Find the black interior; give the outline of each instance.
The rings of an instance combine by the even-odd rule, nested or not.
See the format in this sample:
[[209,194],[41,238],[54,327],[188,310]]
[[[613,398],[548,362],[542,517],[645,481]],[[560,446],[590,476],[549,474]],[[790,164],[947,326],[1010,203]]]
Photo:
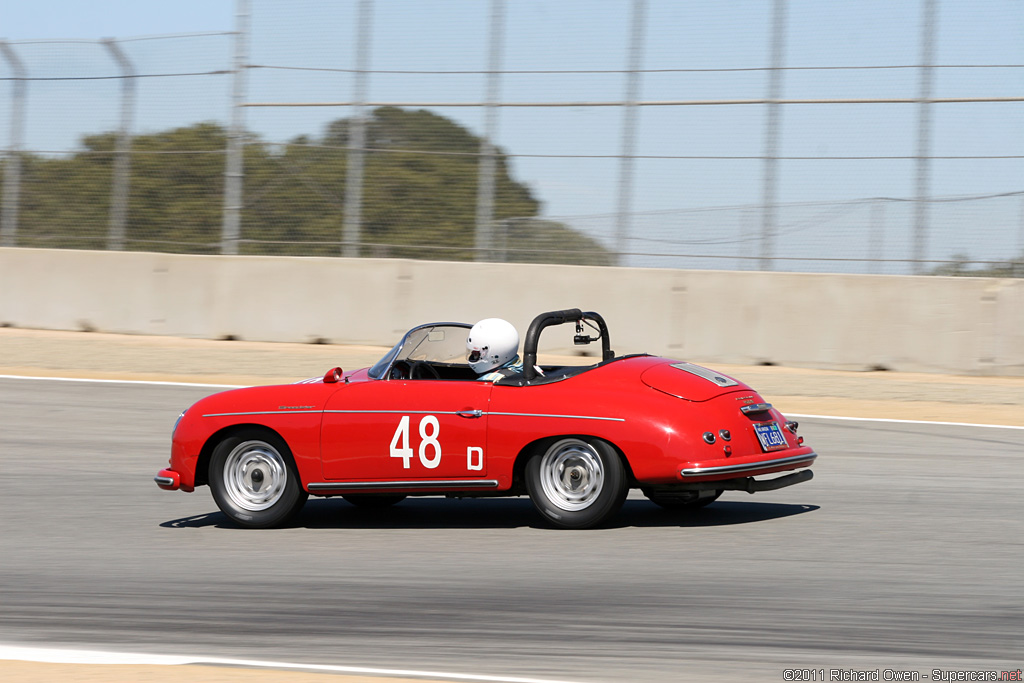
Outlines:
[[[477,380],[477,375],[468,365],[419,361],[415,362],[405,361],[397,361],[391,369],[391,379],[466,380]],[[527,382],[523,373],[518,373],[496,381],[495,384],[510,386],[523,386],[527,384],[541,384],[559,381],[596,367],[596,365],[580,366],[548,366],[540,366],[544,374],[537,376],[534,380]]]
[[586,366],[538,366],[544,374],[538,374],[531,380],[526,379],[525,373],[518,373],[509,377],[503,378],[495,382],[496,385],[509,386],[522,386],[544,384],[560,381],[597,367],[597,365],[590,365]]
[[[455,364],[397,361],[392,369],[391,379],[430,379],[453,380],[477,380],[477,374],[466,365]],[[615,361],[642,356],[649,354],[630,354],[586,366],[557,366],[551,365],[539,366],[543,374],[538,374],[531,380],[526,379],[525,373],[518,373],[494,382],[494,384],[504,386],[533,386],[561,381],[595,368],[603,366]],[[437,372],[437,378],[424,368],[409,367],[427,365]],[[410,370],[416,373],[410,377]]]
[[430,379],[453,380],[477,380],[477,375],[468,365],[419,361],[400,360],[394,363],[391,370],[391,379]]
[[508,386],[533,386],[561,381],[610,363],[630,358],[649,356],[645,353],[639,353],[615,357],[605,360],[593,365],[583,366],[539,366],[543,374],[537,373],[534,378],[528,380],[524,372],[497,381],[494,384]]

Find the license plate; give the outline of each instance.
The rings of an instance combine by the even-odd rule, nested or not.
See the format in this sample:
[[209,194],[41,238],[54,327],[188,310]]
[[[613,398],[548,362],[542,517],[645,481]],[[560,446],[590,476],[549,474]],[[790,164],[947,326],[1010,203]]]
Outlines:
[[754,423],[754,429],[763,450],[767,452],[783,449],[788,445],[780,427],[776,422],[766,422],[764,423]]

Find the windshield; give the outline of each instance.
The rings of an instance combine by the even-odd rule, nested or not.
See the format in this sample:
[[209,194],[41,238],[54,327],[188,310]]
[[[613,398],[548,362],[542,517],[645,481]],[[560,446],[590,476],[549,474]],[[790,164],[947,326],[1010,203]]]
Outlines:
[[387,369],[396,361],[423,361],[450,364],[465,364],[466,344],[470,326],[462,323],[439,323],[415,328],[409,331],[398,344],[394,347],[371,368],[368,374],[372,378],[378,379],[385,376]]

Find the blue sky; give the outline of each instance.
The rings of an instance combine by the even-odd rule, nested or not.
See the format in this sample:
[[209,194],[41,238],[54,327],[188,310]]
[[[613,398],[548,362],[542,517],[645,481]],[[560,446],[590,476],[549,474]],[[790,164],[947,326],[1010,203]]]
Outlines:
[[[637,230],[655,242],[635,243],[635,250],[695,249],[684,236],[707,230],[733,245],[757,225],[745,209],[692,215],[689,211],[760,203],[762,162],[755,159],[650,160],[637,161],[634,210],[669,214],[638,220]],[[785,64],[790,67],[910,66],[918,62],[921,1],[857,0],[842,3],[790,0]],[[618,70],[626,65],[631,2],[627,0],[508,0],[504,65],[505,70]],[[644,69],[738,69],[767,66],[771,0],[649,1]],[[79,39],[232,31],[235,5],[229,0],[178,0],[174,3],[126,1],[8,3],[0,11],[0,36],[8,40]],[[480,70],[486,68],[488,3],[483,0],[377,0],[374,21],[371,69]],[[784,156],[908,156],[916,153],[918,112],[915,105],[792,105],[783,108],[780,153]],[[351,68],[355,2],[253,0],[252,63],[280,66]],[[646,155],[760,156],[764,150],[764,106],[649,108],[640,110],[636,152]],[[512,155],[616,155],[621,148],[622,111],[611,108],[508,108],[501,111],[497,143]],[[517,178],[532,185],[548,216],[603,216],[573,219],[575,225],[600,236],[609,236],[617,197],[618,161],[610,159],[516,157],[512,166]],[[1024,64],[1024,4],[1016,0],[940,0],[936,60],[940,65]],[[37,149],[72,149],[81,135],[114,128],[117,120],[117,81],[31,82],[27,146]],[[780,202],[838,202],[873,197],[910,198],[914,193],[914,161],[780,161]],[[934,155],[1024,155],[1024,103],[935,105]],[[230,103],[226,75],[140,80],[137,132],[204,120],[227,121]],[[981,259],[1016,249],[1019,206],[1009,201],[971,210],[938,207],[931,257],[945,258],[958,251]],[[782,87],[785,97],[915,97],[918,90],[916,69],[787,70]],[[759,98],[765,95],[767,74],[761,70],[709,73],[648,73],[642,78],[641,99]],[[1024,159],[1008,160],[935,160],[931,194],[944,196],[1024,191]],[[229,36],[126,43],[140,72],[210,71],[231,63]],[[505,100],[617,100],[625,88],[622,74],[506,75],[501,88]],[[250,72],[249,101],[348,100],[353,86],[348,74],[257,69]],[[475,101],[483,98],[484,77],[475,75],[376,75],[370,83],[371,100]],[[799,243],[840,252],[862,248],[867,208],[844,212],[840,210],[794,208],[787,218]],[[1020,96],[1024,91],[1024,68],[949,68],[936,73],[935,96]],[[36,75],[113,73],[109,58],[99,46],[15,43]],[[247,126],[269,141],[285,141],[298,134],[318,135],[328,121],[349,114],[346,109],[247,109]],[[910,212],[894,203],[886,214],[885,255],[905,256]],[[482,111],[472,108],[438,109],[478,133],[482,131]],[[800,227],[820,214],[825,226],[813,232]],[[0,102],[0,132],[6,125],[5,96]]]
[[48,0],[44,2],[21,2],[6,0],[0,10],[0,36],[8,40],[41,39],[120,37],[175,33],[232,30],[234,10],[231,0],[177,0],[173,2],[157,2],[150,0]]

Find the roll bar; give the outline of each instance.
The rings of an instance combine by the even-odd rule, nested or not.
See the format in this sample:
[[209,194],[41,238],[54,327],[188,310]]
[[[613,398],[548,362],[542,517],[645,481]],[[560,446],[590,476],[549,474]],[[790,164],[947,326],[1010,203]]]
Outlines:
[[600,337],[602,344],[602,361],[607,361],[614,358],[614,353],[610,347],[610,340],[607,326],[602,316],[595,312],[583,312],[577,308],[543,313],[534,318],[527,331],[524,343],[524,376],[527,381],[533,381],[538,375],[536,369],[538,344],[541,331],[547,327],[569,323],[578,323],[584,320],[590,320],[597,324],[600,331]]

